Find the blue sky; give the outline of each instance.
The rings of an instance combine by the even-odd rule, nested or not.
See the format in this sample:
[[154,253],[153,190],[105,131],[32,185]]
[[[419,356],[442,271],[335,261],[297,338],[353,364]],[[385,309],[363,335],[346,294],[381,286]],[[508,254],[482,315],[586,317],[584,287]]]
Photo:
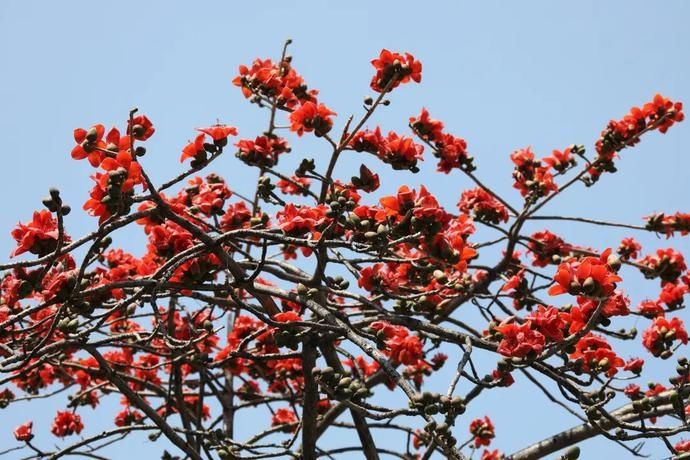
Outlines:
[[[95,222],[79,210],[90,188],[90,166],[70,159],[73,129],[99,123],[122,126],[130,107],[137,106],[154,121],[157,131],[142,162],[158,183],[181,171],[178,154],[195,129],[219,121],[238,126],[242,135],[252,137],[265,129],[266,115],[247,103],[230,81],[240,65],[258,57],[276,56],[285,38],[292,37],[295,68],[320,92],[320,99],[338,113],[337,129],[350,113],[359,114],[372,72],[369,62],[383,48],[411,52],[424,63],[422,84],[402,87],[393,94],[393,104],[375,116],[384,129],[405,130],[408,118],[424,106],[453,133],[466,139],[476,160],[479,176],[515,204],[520,202],[517,192],[511,189],[509,153],[528,144],[541,156],[576,142],[590,148],[607,121],[650,99],[656,92],[690,103],[690,63],[688,59],[690,3],[682,1],[476,2],[226,2],[198,1],[44,2],[11,0],[0,3],[0,137],[2,144],[0,182],[3,209],[0,218],[0,254],[9,254],[13,245],[8,233],[18,220],[26,220],[52,185],[58,186],[75,210],[66,223],[72,236],[94,229]],[[591,190],[571,190],[543,211],[636,223],[651,211],[688,211],[690,123],[673,127],[667,135],[651,134],[637,148],[624,152],[618,174],[607,176]],[[520,381],[499,398],[486,398],[458,429],[464,431],[472,415],[492,414],[497,428],[496,447],[509,452],[576,422]],[[459,174],[435,175],[433,161],[428,161],[417,176],[386,172],[382,177],[384,190],[393,191],[402,183],[418,186],[424,182],[451,208],[469,182]],[[37,431],[46,430],[57,403],[37,403],[6,411],[0,445],[10,442],[9,428],[34,417]],[[553,225],[574,243],[603,247],[614,246],[627,234],[602,228]],[[229,156],[213,165],[234,189],[248,191],[255,179],[255,172],[242,168]],[[310,155],[323,167],[327,150],[321,142],[295,142],[291,162]],[[584,458],[627,458],[628,453],[606,442],[586,443]],[[655,288],[632,280],[624,286],[635,302],[656,294]],[[111,454],[115,458],[153,450],[143,437]],[[648,378],[665,381],[674,368],[671,362],[654,367]],[[638,235],[647,251],[672,244],[650,235]],[[340,172],[345,179],[362,160],[345,157]],[[142,248],[140,236],[127,233],[120,243],[135,250]],[[652,458],[662,458],[666,451],[652,443],[645,448]],[[687,239],[672,242],[690,256]],[[248,425],[263,423],[264,418],[248,416]]]

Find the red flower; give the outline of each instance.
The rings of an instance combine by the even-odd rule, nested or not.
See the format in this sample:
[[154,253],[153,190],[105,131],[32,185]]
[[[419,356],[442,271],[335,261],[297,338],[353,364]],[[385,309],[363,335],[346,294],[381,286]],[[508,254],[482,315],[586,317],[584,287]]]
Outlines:
[[302,177],[298,177],[293,175],[290,180],[280,179],[276,184],[280,189],[282,193],[290,195],[307,195],[307,192],[311,183],[310,179]]
[[285,139],[277,137],[259,136],[255,140],[245,139],[240,140],[236,145],[239,150],[237,155],[241,160],[250,165],[265,167],[272,167],[276,165],[280,154],[289,152],[290,149]]
[[681,440],[674,445],[675,450],[680,453],[685,452],[690,452],[690,440]]
[[553,263],[559,263],[562,256],[568,254],[571,248],[563,239],[547,230],[545,230],[531,235],[528,245],[533,257],[533,265],[539,267],[544,267]]
[[414,59],[411,54],[407,53],[403,55],[383,49],[378,58],[371,61],[377,72],[372,79],[370,87],[377,92],[382,92],[389,85],[388,89],[389,91],[403,83],[407,83],[412,80],[418,83],[421,82],[422,63]]
[[299,314],[294,311],[286,311],[288,312],[283,312],[273,315],[273,319],[277,322],[285,323],[297,321],[303,321]]
[[454,169],[461,169],[470,172],[476,169],[473,163],[473,158],[467,151],[467,143],[464,139],[448,134],[444,134],[440,139],[435,142],[433,152],[436,157],[440,159],[436,170],[447,174]]
[[507,222],[509,218],[508,212],[504,205],[499,202],[496,198],[481,187],[463,191],[458,206],[461,212],[468,214],[472,213],[474,218],[480,221],[488,222],[496,225],[502,222]]
[[413,365],[418,363],[423,356],[423,344],[417,335],[408,335],[406,330],[402,328],[402,331],[390,339],[386,341],[386,345],[390,348],[390,357],[393,362],[408,365]]
[[663,303],[670,309],[675,309],[682,306],[684,297],[690,290],[686,284],[680,284],[666,283],[663,287],[659,295],[659,302]]
[[600,372],[604,372],[607,376],[611,377],[615,375],[620,367],[624,367],[625,363],[623,359],[617,356],[608,343],[605,338],[595,335],[590,332],[579,340],[576,345],[575,351],[569,355],[572,360],[579,360],[583,371],[594,374]]
[[216,143],[221,145],[225,145],[224,141],[230,136],[237,136],[238,132],[236,127],[225,125],[218,124],[209,127],[203,128],[197,128],[197,131],[206,134],[212,138]]
[[32,429],[33,423],[34,422],[30,421],[18,426],[14,431],[14,436],[17,441],[22,441],[27,442],[32,440],[34,436],[32,433]]
[[349,144],[349,147],[358,152],[368,152],[380,156],[384,156],[387,149],[387,142],[381,131],[380,127],[377,126],[374,131],[369,130],[359,131],[355,134]]
[[551,296],[566,293],[573,295],[579,295],[596,298],[606,297],[612,294],[615,288],[615,283],[622,280],[611,268],[607,262],[610,253],[610,249],[606,249],[600,258],[592,257],[586,257],[578,262],[569,262],[560,264],[557,272],[554,278],[557,284],[551,287],[548,292]]
[[363,151],[374,154],[384,162],[392,165],[393,169],[400,170],[408,169],[414,172],[417,170],[417,161],[423,159],[423,155],[424,147],[415,143],[411,137],[400,136],[394,132],[390,132],[384,138],[378,126],[374,131],[367,130],[357,132],[350,142],[349,147],[359,152]]
[[640,314],[648,318],[654,318],[658,316],[664,316],[665,311],[659,301],[646,300],[641,302],[637,309]]
[[303,235],[308,232],[314,232],[326,219],[326,213],[328,208],[324,205],[319,205],[315,207],[304,206],[298,207],[289,202],[282,211],[279,211],[276,215],[280,228],[287,234],[296,236]]
[[[50,211],[44,209],[33,213],[32,221],[26,224],[19,223],[17,227],[10,233],[19,246],[9,256],[13,257],[28,251],[40,257],[50,253],[54,251],[57,245],[58,236],[57,221],[52,215]],[[65,236],[65,242],[70,242],[69,237]]]
[[487,450],[484,450],[480,459],[481,460],[502,460],[506,457],[498,450],[495,450],[491,451]]
[[563,150],[564,151],[554,150],[552,152],[552,156],[543,158],[543,160],[547,165],[555,170],[560,173],[565,171],[576,164],[576,160],[572,157],[571,152],[574,146],[570,146]]
[[423,140],[432,142],[441,138],[444,126],[443,122],[431,118],[428,111],[423,107],[420,114],[417,118],[411,117],[409,120],[410,125],[417,135]]
[[343,364],[347,366],[352,368],[356,368],[359,373],[365,378],[372,376],[380,367],[377,361],[373,360],[369,363],[366,360],[362,355],[358,355],[354,360],[348,359],[343,360]]
[[510,372],[506,372],[496,369],[492,371],[491,378],[496,381],[498,386],[503,387],[507,387],[511,386],[514,382],[514,378]]
[[424,147],[414,143],[413,139],[404,136],[400,136],[393,132],[390,132],[386,139],[387,148],[385,154],[381,159],[385,162],[391,164],[394,169],[406,169],[415,170],[417,161],[422,159]]
[[155,130],[151,121],[144,115],[139,115],[128,121],[127,134],[132,136],[135,139],[142,141],[144,141],[151,137],[154,134]]
[[640,386],[636,384],[629,384],[624,388],[624,392],[625,396],[632,400],[636,400],[642,398],[643,396]]
[[370,328],[375,331],[378,339],[384,342],[388,348],[389,356],[393,362],[409,365],[416,365],[423,357],[423,344],[417,335],[410,335],[408,330],[401,326],[394,326],[384,321],[376,321],[370,324]]
[[290,129],[298,134],[298,136],[302,136],[304,132],[314,132],[316,136],[320,137],[327,133],[331,130],[333,123],[331,116],[336,115],[336,113],[332,111],[324,104],[317,104],[313,102],[307,102],[291,113],[290,118],[291,125]]
[[180,162],[183,162],[187,159],[194,159],[203,161],[205,160],[206,152],[204,148],[204,144],[205,134],[200,134],[196,136],[194,141],[190,142],[183,148],[181,157],[180,158]]
[[531,357],[535,357],[541,354],[543,350],[545,342],[545,337],[539,332],[532,329],[528,323],[518,324],[514,323],[500,324],[494,329],[501,333],[502,337],[497,350],[501,354],[505,356],[522,358],[527,356]]
[[51,432],[58,437],[65,437],[74,434],[79,434],[84,427],[80,416],[70,411],[58,411],[51,427]]
[[688,334],[684,327],[683,323],[679,318],[674,317],[669,320],[663,317],[656,317],[652,324],[643,334],[642,340],[643,344],[654,356],[661,357],[665,359],[671,356],[674,341],[679,341],[684,344],[688,344]]
[[221,219],[221,230],[226,231],[242,228],[250,222],[252,216],[250,211],[244,201],[237,201],[239,202],[228,205],[225,213]]
[[638,375],[641,374],[644,363],[644,360],[640,358],[633,358],[626,362],[624,368],[625,371],[628,371]]
[[72,150],[71,154],[72,158],[78,160],[87,158],[93,167],[98,167],[106,154],[96,149],[105,149],[106,145],[103,139],[105,128],[102,124],[96,124],[88,130],[81,128],[74,129],[74,138],[77,144]]
[[525,317],[525,319],[529,321],[530,326],[552,341],[559,341],[564,339],[564,333],[565,325],[561,313],[558,309],[551,306],[547,308],[541,305],[539,305],[536,311]]
[[492,440],[495,436],[494,427],[489,417],[485,416],[483,419],[481,418],[473,420],[470,425],[469,430],[474,438],[474,443],[475,447],[485,446],[489,446]]
[[116,415],[114,423],[116,426],[121,427],[133,425],[138,423],[142,421],[144,417],[142,413],[127,408],[122,410]]
[[632,237],[628,237],[623,239],[620,244],[616,251],[620,255],[621,259],[626,261],[633,259],[637,259],[639,252],[642,248],[640,244]]
[[[291,409],[283,408],[277,409],[272,417],[272,426],[284,426],[284,431],[288,432],[292,432],[296,431],[297,427],[297,418],[295,414]],[[290,425],[295,423],[295,427],[286,426],[284,425]]]

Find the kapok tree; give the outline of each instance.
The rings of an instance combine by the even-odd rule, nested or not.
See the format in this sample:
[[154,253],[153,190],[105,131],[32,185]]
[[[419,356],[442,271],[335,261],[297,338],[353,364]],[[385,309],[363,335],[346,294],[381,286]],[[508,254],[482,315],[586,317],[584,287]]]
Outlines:
[[[146,142],[155,132],[152,121],[132,109],[121,130],[100,125],[75,130],[72,157],[94,167],[93,188],[83,207],[98,220],[94,231],[77,239],[68,234],[69,207],[54,188],[31,220],[12,230],[16,245],[11,257],[33,255],[5,263],[0,292],[0,404],[69,396],[49,428],[27,422],[13,429],[17,444],[8,450],[26,458],[99,457],[99,450],[142,430],[159,443],[163,459],[358,457],[377,459],[383,454],[405,459],[434,457],[526,460],[558,454],[563,460],[579,457],[578,442],[602,436],[640,456],[639,440],[657,439],[675,456],[690,451],[690,443],[674,436],[687,430],[690,363],[681,355],[676,369],[648,386],[638,384],[645,360],[668,360],[689,337],[677,312],[690,288],[690,276],[682,254],[671,248],[646,254],[627,231],[652,232],[671,237],[690,233],[690,214],[653,214],[640,226],[576,217],[539,215],[539,211],[566,189],[593,185],[615,171],[620,155],[652,130],[664,133],[683,118],[682,105],[660,95],[604,127],[591,155],[582,145],[572,145],[539,159],[529,147],[509,155],[515,166],[512,180],[521,198],[501,196],[481,182],[467,144],[424,110],[409,119],[410,134],[385,133],[372,120],[402,85],[421,82],[422,64],[411,55],[383,50],[373,62],[372,97],[364,98],[363,115],[348,117],[335,129],[336,115],[295,70],[285,48],[279,60],[257,59],[232,80],[249,102],[267,112],[267,131],[240,137],[235,127],[220,124],[197,130],[196,137],[182,149],[183,172],[162,185],[148,178]],[[560,434],[543,432],[544,440],[508,455],[495,450],[492,414],[473,420],[463,415],[475,401],[499,397],[517,379],[524,379],[583,422]],[[428,189],[401,186],[395,196],[375,196],[389,169],[414,173],[435,156],[439,173],[466,176],[474,185],[460,194],[457,208],[445,209]],[[527,222],[565,220],[619,228],[624,233],[618,248],[588,248],[546,230],[531,234],[522,230]],[[235,154],[237,163],[259,172],[254,194],[242,194],[218,174],[199,175],[220,157]],[[286,131],[322,139],[324,152],[302,161],[294,172],[279,169],[281,157],[301,154],[280,134]],[[122,230],[136,226],[147,238],[146,252],[138,256],[113,246]],[[644,278],[658,287],[658,296],[632,308],[623,288],[623,281],[636,284]],[[359,153],[377,158],[376,172],[363,165],[353,178],[338,177],[338,160]],[[238,437],[238,418],[252,412],[266,414],[264,427],[258,424],[250,436]],[[319,440],[330,429],[352,430],[356,445],[332,446]],[[616,349],[623,340],[639,344],[639,358],[625,359]],[[622,316],[639,316],[645,332],[619,327]],[[110,429],[89,432],[89,418],[113,418]],[[432,377],[443,365],[454,368],[449,382]],[[380,432],[401,434],[402,443],[381,443]],[[122,410],[106,414],[99,404],[113,398]],[[391,406],[389,392],[397,392],[404,402]],[[493,237],[478,241],[478,226]]]

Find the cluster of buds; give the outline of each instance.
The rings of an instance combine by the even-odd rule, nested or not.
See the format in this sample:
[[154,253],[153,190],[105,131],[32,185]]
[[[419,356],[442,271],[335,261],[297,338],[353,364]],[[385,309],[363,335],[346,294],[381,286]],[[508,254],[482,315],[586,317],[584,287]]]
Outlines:
[[61,319],[57,324],[57,329],[63,333],[68,334],[74,334],[77,330],[79,323],[79,319],[75,317],[71,317],[67,316],[67,317]]
[[393,308],[396,313],[405,314],[409,314],[413,311],[417,313],[422,313],[433,314],[438,309],[438,303],[433,301],[427,295],[423,295],[418,297],[410,299],[396,299]]
[[63,204],[62,200],[60,196],[60,191],[56,188],[49,188],[49,196],[45,197],[42,201],[43,205],[51,212],[55,213],[59,213],[64,216],[69,214],[71,210],[70,206]]
[[130,212],[132,204],[133,189],[124,192],[123,185],[128,175],[128,171],[124,168],[119,168],[115,170],[108,172],[105,191],[105,195],[100,199],[100,203],[105,206],[110,215],[117,215],[115,214],[125,215]]
[[295,171],[295,175],[299,178],[305,177],[309,173],[314,172],[316,168],[315,162],[313,158],[307,159],[306,158],[301,161],[299,166]]
[[346,211],[352,211],[356,207],[357,203],[346,195],[345,190],[336,190],[331,193],[327,194],[325,200],[330,209],[326,212],[326,216],[330,218],[336,218]]
[[263,174],[258,180],[257,185],[257,190],[256,192],[258,197],[267,202],[271,202],[276,186],[272,183],[271,178]]
[[690,363],[686,357],[680,357],[677,359],[678,365],[677,363],[676,371],[677,375],[669,378],[670,383],[675,386],[686,384],[690,381]]
[[[648,413],[653,411],[656,407],[652,398],[646,397],[640,393],[635,399],[633,399],[632,405],[633,411],[639,414]],[[652,390],[656,387],[656,383],[650,382],[648,386]]]
[[5,390],[0,391],[0,409],[4,409],[7,408],[12,401],[15,400],[15,396],[13,392],[12,391],[8,389],[3,389]]
[[339,290],[347,290],[350,284],[342,275],[337,275],[333,277],[329,276],[326,277],[326,281],[328,285],[334,289]]
[[459,396],[450,397],[446,395],[425,391],[414,395],[409,404],[410,408],[415,409],[426,415],[432,416],[440,413],[446,415],[447,419],[454,420],[455,416],[465,413],[466,408],[465,401]]
[[276,346],[281,347],[286,347],[292,350],[298,350],[300,342],[300,338],[296,335],[294,331],[283,330],[275,330],[273,335]]
[[360,401],[371,395],[370,391],[362,380],[354,377],[336,372],[332,367],[326,367],[322,369],[318,368],[313,369],[312,373],[317,381],[325,392],[332,394],[337,400],[351,400],[354,402]]
[[350,213],[346,221],[346,227],[356,231],[352,236],[352,240],[356,242],[367,242],[371,244],[383,244],[387,243],[390,231],[390,227],[386,222],[378,223],[374,220],[370,219],[363,219],[354,213]]
[[316,297],[319,293],[320,291],[316,288],[309,288],[303,284],[302,283],[298,283],[296,287],[296,290],[299,296],[300,296],[308,298],[312,298]]
[[267,213],[260,213],[262,214],[251,217],[249,221],[250,227],[256,229],[260,228],[264,228],[269,224],[270,218]]
[[424,430],[430,436],[435,436],[439,438],[443,443],[451,447],[457,445],[457,439],[452,435],[450,425],[445,422],[438,423],[434,419],[425,425]]

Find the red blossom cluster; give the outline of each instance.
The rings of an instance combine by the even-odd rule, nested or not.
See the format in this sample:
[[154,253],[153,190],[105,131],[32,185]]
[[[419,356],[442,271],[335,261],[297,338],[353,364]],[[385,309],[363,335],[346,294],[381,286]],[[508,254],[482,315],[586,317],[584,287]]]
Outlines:
[[373,90],[379,92],[390,91],[401,84],[407,83],[411,80],[420,83],[421,79],[422,64],[409,53],[401,54],[384,49],[380,53],[379,57],[370,61],[376,70],[376,74],[373,77],[370,85]]
[[558,185],[555,183],[553,174],[549,171],[551,167],[547,162],[547,166],[543,166],[541,161],[536,159],[530,147],[518,150],[511,154],[511,159],[515,166],[513,173],[514,182],[513,187],[518,189],[523,197],[529,197],[533,199],[543,197],[558,190]]
[[662,316],[655,318],[651,325],[643,334],[643,344],[647,350],[655,356],[659,356],[663,358],[667,358],[671,356],[674,342],[678,341],[684,344],[688,344],[688,334],[684,327],[682,320],[676,317],[674,317],[669,320]]
[[423,156],[424,146],[414,143],[412,138],[399,135],[391,130],[385,138],[378,126],[374,131],[366,130],[357,132],[352,138],[349,146],[354,150],[360,152],[367,152],[375,155],[384,162],[389,164],[396,170],[408,170],[415,172],[419,170],[417,165],[418,161],[423,160]]
[[270,59],[256,59],[250,67],[243,65],[239,66],[239,75],[232,80],[233,84],[241,88],[243,95],[247,98],[252,98],[253,102],[275,101],[277,106],[291,109],[300,104],[316,101],[318,90],[309,90],[303,78],[295,71],[291,64],[291,59],[284,58],[276,64]]
[[483,418],[473,420],[470,424],[469,430],[474,439],[474,447],[489,446],[492,440],[495,436],[494,426],[488,415]]
[[611,257],[611,250],[607,249],[600,257],[589,256],[579,260],[566,261],[560,264],[554,277],[555,285],[549,289],[549,295],[557,295],[565,293],[595,298],[607,297],[612,294],[618,281],[622,281],[621,277],[617,275],[616,259]]
[[563,257],[569,254],[571,250],[571,246],[569,245],[560,237],[547,230],[531,234],[528,246],[532,254],[533,260],[532,264],[537,267],[545,267],[550,264],[559,264]]
[[589,168],[587,180],[591,183],[597,181],[603,172],[616,172],[614,161],[622,149],[636,145],[640,140],[640,136],[647,131],[658,130],[664,134],[672,125],[684,120],[683,105],[679,102],[674,102],[660,94],[656,94],[651,102],[646,103],[641,107],[633,107],[621,120],[611,120],[607,126],[601,133],[596,145],[597,157]]
[[449,173],[454,169],[461,169],[468,172],[472,172],[476,169],[473,163],[473,158],[467,153],[467,144],[465,140],[443,132],[444,125],[441,121],[430,118],[428,111],[424,107],[419,116],[410,118],[409,124],[414,133],[430,146],[435,157],[439,158],[439,162],[437,168],[439,172]]
[[257,136],[254,140],[248,139],[241,139],[236,145],[238,149],[237,157],[249,165],[263,167],[272,167],[277,165],[280,155],[284,153],[289,153],[290,149],[286,140],[276,136],[265,136]]
[[[373,448],[371,430],[392,429],[387,423],[367,424],[367,419],[388,420],[401,415],[426,419],[424,430],[400,425],[403,433],[413,433],[413,447],[456,459],[492,444],[496,432],[489,416],[471,420],[467,443],[458,442],[451,429],[473,400],[512,384],[532,369],[540,382],[555,381],[568,400],[577,401],[590,421],[635,412],[640,419],[626,419],[625,430],[668,437],[676,428],[649,431],[644,423],[669,414],[690,414],[685,387],[690,380],[690,364],[682,356],[668,388],[654,382],[644,391],[635,382],[623,387],[616,380],[636,379],[646,371],[643,358],[622,359],[617,342],[636,339],[636,329],[620,329],[620,318],[631,315],[649,323],[640,342],[655,358],[667,359],[689,340],[682,319],[669,313],[681,309],[690,290],[690,274],[682,253],[670,247],[642,256],[642,246],[632,237],[623,238],[615,253],[576,246],[550,230],[527,229],[529,221],[559,219],[534,213],[579,179],[590,183],[614,167],[612,162],[622,148],[636,144],[644,131],[664,131],[683,119],[682,106],[658,95],[652,102],[609,124],[596,145],[598,157],[591,163],[577,144],[537,160],[530,147],[512,153],[514,186],[525,199],[519,208],[479,180],[465,141],[444,131],[445,126],[425,109],[408,124],[421,143],[406,135],[363,128],[375,110],[391,104],[384,96],[399,85],[421,80],[421,63],[412,56],[383,50],[375,60],[371,87],[380,97],[365,99],[365,113],[359,121],[349,120],[340,136],[332,136],[335,113],[317,99],[318,91],[308,88],[284,51],[279,61],[257,59],[251,66],[241,66],[233,82],[249,100],[270,112],[268,130],[236,141],[236,159],[259,172],[256,188],[248,194],[217,174],[194,175],[223,153],[237,128],[222,123],[203,128],[181,151],[186,170],[160,187],[151,182],[141,163],[154,128],[148,117],[131,112],[124,134],[100,124],[74,131],[73,159],[88,159],[96,184],[83,208],[98,218],[98,230],[75,241],[64,230],[69,209],[55,189],[29,222],[19,223],[11,234],[16,244],[11,257],[29,253],[38,258],[7,263],[0,284],[0,363],[7,385],[30,396],[17,398],[10,388],[0,388],[0,407],[66,390],[72,391],[67,408],[56,413],[50,431],[60,438],[82,434],[86,411],[104,409],[101,400],[116,394],[120,405],[111,418],[116,430],[98,435],[93,443],[145,427],[166,438],[192,459],[202,455],[235,458],[248,451],[254,456],[316,458],[318,437],[346,410],[366,449]],[[463,190],[454,215],[424,186],[400,185],[393,195],[371,196],[387,179],[363,164],[350,180],[339,177],[341,152],[367,152],[394,170],[418,172],[425,143],[439,160],[438,172],[465,174],[477,187]],[[288,128],[299,137],[312,132],[331,151],[330,158],[304,158],[293,171],[278,171],[279,159],[292,149],[276,132]],[[574,218],[567,219],[664,234],[669,238],[690,233],[690,213],[652,214],[644,227]],[[641,301],[631,312],[631,300],[623,289],[623,264],[660,283],[657,297]],[[267,406],[271,420],[249,442],[235,440],[234,426],[242,410]],[[132,224],[143,235],[145,247],[138,256],[114,246],[117,231]],[[380,383],[405,395],[407,408],[389,409],[369,402]],[[428,390],[447,360],[458,364],[450,388],[442,395]],[[34,448],[34,423],[29,421],[13,429],[14,438],[43,457],[60,454]],[[611,393],[627,396],[631,406],[620,412],[608,408]],[[556,180],[576,169],[578,156],[587,164],[560,190]],[[506,459],[499,450],[482,449],[481,460]],[[545,295],[572,295],[560,306],[544,302]],[[93,453],[78,443],[72,446],[76,454]],[[676,452],[689,451],[688,442],[678,442]],[[291,437],[287,443],[265,439],[274,436]],[[485,231],[499,236],[481,241]]]
[[[208,161],[208,155],[218,154],[227,143],[229,136],[237,136],[238,132],[235,127],[224,125],[217,125],[205,128],[196,128],[200,133],[190,142],[183,148],[180,163],[188,159],[192,160],[190,164],[193,167],[197,167]],[[207,136],[211,138],[211,143],[205,142]]]
[[463,213],[472,215],[475,220],[486,222],[497,225],[501,222],[508,222],[509,218],[508,211],[505,206],[492,195],[483,188],[479,187],[463,191],[458,206],[459,210]]
[[656,213],[646,217],[646,224],[645,226],[648,230],[665,234],[669,238],[673,236],[677,232],[684,236],[688,235],[690,232],[690,213],[677,212],[673,215],[668,216],[663,213]]

